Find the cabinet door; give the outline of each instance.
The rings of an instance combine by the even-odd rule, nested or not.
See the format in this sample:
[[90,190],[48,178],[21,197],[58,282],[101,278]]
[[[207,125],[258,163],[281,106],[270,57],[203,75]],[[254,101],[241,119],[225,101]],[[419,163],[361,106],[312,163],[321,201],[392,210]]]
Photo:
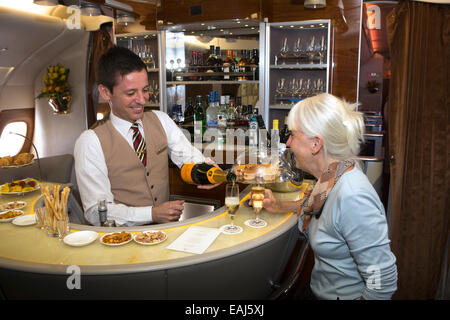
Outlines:
[[269,125],[274,118],[279,120],[280,126],[284,125],[285,118],[294,104],[308,97],[325,92],[329,92],[331,39],[330,32],[330,20],[317,20],[311,21],[272,23],[268,24],[266,56],[266,65],[268,72],[266,79],[266,95],[265,104],[268,111]]

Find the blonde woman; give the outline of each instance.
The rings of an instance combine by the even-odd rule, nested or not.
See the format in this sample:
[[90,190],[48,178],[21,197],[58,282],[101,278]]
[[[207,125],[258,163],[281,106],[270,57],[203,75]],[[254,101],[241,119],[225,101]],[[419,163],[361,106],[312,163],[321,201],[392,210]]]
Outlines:
[[289,113],[288,125],[292,133],[287,143],[295,156],[297,167],[311,174],[318,180],[310,196],[302,202],[281,202],[274,197],[270,190],[265,191],[264,207],[271,212],[288,211],[299,212],[299,228],[306,236],[314,253],[315,261],[311,276],[309,289],[315,299],[390,299],[397,288],[397,276],[396,259],[390,249],[390,242],[384,208],[376,192],[356,161],[364,135],[364,121],[361,113],[355,111],[356,106],[348,103],[330,94],[320,94],[297,103]]

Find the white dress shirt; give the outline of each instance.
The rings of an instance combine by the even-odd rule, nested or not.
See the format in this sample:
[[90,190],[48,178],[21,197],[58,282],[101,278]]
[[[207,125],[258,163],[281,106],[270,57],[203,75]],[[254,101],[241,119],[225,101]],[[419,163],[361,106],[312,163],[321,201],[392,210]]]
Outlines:
[[[97,226],[100,224],[97,208],[98,199],[105,198],[108,204],[108,220],[115,220],[117,226],[131,226],[147,224],[152,222],[152,207],[132,207],[121,204],[114,203],[114,197],[111,191],[111,187],[108,175],[108,170],[102,148],[99,140],[94,131],[89,129],[83,132],[77,140],[75,144],[74,152],[76,176],[85,215],[89,223]],[[168,154],[172,161],[180,168],[184,164],[190,162],[204,162],[205,159],[201,152],[192,145],[183,133],[173,121],[166,113],[159,111],[153,111],[157,116],[166,133],[168,145]],[[126,139],[133,151],[131,123],[119,118],[111,113],[110,118],[113,127]],[[137,120],[142,137],[145,137],[141,120]]]

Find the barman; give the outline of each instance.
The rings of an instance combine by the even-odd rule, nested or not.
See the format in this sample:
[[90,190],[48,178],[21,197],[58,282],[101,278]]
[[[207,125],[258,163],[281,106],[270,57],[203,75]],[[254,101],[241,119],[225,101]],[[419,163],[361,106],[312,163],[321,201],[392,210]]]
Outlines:
[[[107,220],[114,220],[117,226],[130,226],[177,221],[182,213],[184,200],[169,201],[169,180],[168,157],[179,167],[188,162],[204,162],[206,158],[188,140],[182,132],[166,113],[159,111],[144,112],[144,106],[149,97],[149,86],[146,66],[138,56],[128,49],[115,46],[102,55],[99,61],[97,73],[99,95],[110,104],[111,112],[109,118],[95,128],[84,131],[76,141],[74,152],[76,176],[86,220],[93,225],[100,225],[97,207],[98,200],[102,198],[107,199]],[[210,188],[215,186],[199,186],[199,188]]]

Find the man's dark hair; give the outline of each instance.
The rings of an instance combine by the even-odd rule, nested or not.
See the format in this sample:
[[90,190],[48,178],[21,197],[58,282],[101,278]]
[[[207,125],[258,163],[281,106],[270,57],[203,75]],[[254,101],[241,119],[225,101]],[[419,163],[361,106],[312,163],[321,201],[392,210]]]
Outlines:
[[112,94],[113,88],[117,83],[118,76],[123,76],[133,72],[138,72],[144,69],[146,70],[146,64],[133,52],[125,47],[114,46],[104,53],[99,60],[97,72],[98,84],[102,84],[109,89]]

